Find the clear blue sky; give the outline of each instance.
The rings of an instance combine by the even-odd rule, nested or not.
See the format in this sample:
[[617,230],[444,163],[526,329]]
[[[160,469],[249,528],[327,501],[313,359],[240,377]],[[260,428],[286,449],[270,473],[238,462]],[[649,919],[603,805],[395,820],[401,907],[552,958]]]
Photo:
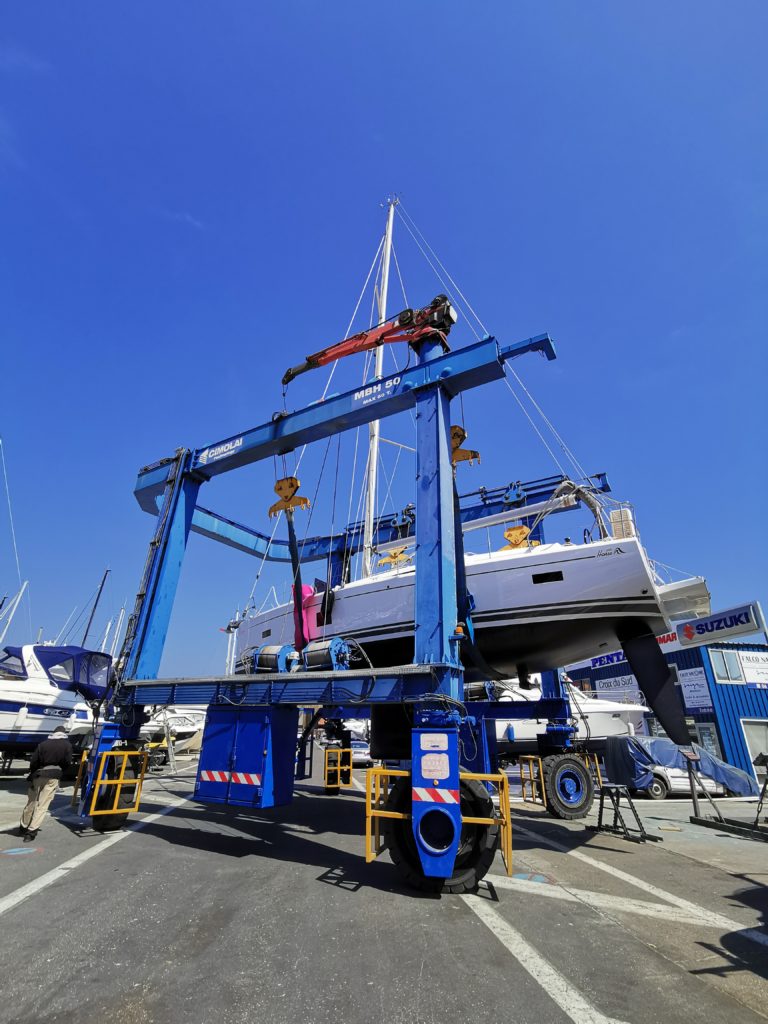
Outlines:
[[[198,447],[263,421],[280,405],[279,379],[286,366],[343,335],[383,225],[381,199],[396,190],[492,332],[508,343],[548,329],[558,343],[559,361],[521,360],[517,367],[588,470],[607,470],[617,496],[634,501],[644,541],[653,557],[708,578],[716,608],[766,596],[766,282],[768,238],[768,20],[765,2],[577,3],[255,3],[162,2],[118,5],[5,4],[0,29],[0,311],[3,381],[1,420],[23,573],[31,579],[31,623],[51,637],[95,588],[105,565],[113,572],[99,624],[136,589],[153,525],[131,496],[137,469],[183,445]],[[192,675],[221,669],[224,644],[219,628],[250,593],[256,564],[196,537],[191,544],[163,668]],[[554,467],[500,383],[465,400],[470,443],[484,453],[481,469],[463,469],[462,489],[545,475]],[[273,476],[271,464],[211,484],[203,502],[266,529]],[[402,230],[396,240],[412,303],[421,305],[439,289]],[[5,508],[0,514],[0,590],[15,590],[15,568]],[[317,397],[325,374],[295,384],[291,404]],[[302,466],[305,494],[314,492],[322,448]],[[328,482],[324,482],[312,529],[327,527]],[[27,611],[14,621],[13,640],[28,639]],[[340,370],[338,383],[352,383],[360,367]],[[457,345],[472,339],[464,323],[451,338]],[[345,439],[341,460],[348,469],[352,448]],[[407,479],[395,492],[407,501]]]

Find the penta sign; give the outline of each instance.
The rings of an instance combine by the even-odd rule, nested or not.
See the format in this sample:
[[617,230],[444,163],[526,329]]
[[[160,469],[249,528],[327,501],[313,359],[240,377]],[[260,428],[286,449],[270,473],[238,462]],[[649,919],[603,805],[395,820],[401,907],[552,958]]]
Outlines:
[[727,639],[731,637],[757,632],[764,628],[758,604],[750,604],[679,624],[676,629],[678,642],[683,646],[693,646]]

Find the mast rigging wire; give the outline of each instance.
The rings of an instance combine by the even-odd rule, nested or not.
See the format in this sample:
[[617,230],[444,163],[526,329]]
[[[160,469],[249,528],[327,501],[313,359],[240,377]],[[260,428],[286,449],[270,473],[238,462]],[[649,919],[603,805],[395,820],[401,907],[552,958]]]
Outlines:
[[[403,223],[420,251],[442,285],[446,293],[450,293],[452,290],[416,236],[408,223],[405,219],[401,218]],[[476,340],[480,340],[480,336],[471,320],[464,313],[457,299],[454,295],[450,297],[453,304],[464,317]]]
[[[441,260],[412,217],[400,201],[396,211],[420,250],[447,290],[446,278],[485,334],[489,334],[487,329],[467,298]],[[565,456],[575,469],[578,475],[587,481],[589,477],[585,469],[526,386],[515,369],[509,366],[509,370],[551,433]],[[527,417],[562,473],[562,468],[525,409]],[[462,397],[462,426],[464,426],[463,394]],[[435,262],[445,276],[445,278],[436,270]],[[428,257],[425,246],[435,263]],[[515,398],[522,405],[509,384]]]
[[436,254],[434,250],[401,202],[396,209],[406,226],[410,224],[422,240],[436,262],[452,285],[455,292],[462,300],[470,312],[485,335],[489,334],[487,329],[452,276]]
[[[6,494],[11,535],[17,571],[18,581],[20,588],[23,584],[20,568],[20,565],[11,500],[5,456],[3,439],[0,437],[0,459],[2,463],[3,474]],[[29,589],[29,585],[27,585],[26,594],[26,600],[30,638],[32,635],[31,600]]]
[[[345,339],[349,335],[378,259],[383,247],[385,235],[382,235],[380,239],[374,256],[348,325],[344,335]],[[256,589],[270,551],[282,513],[278,513],[265,551],[251,589],[246,608],[251,607]],[[331,369],[321,396],[321,402],[326,397],[338,364],[338,360],[332,364]],[[304,444],[295,463],[294,475],[298,475],[299,469],[308,445]],[[275,479],[277,479],[277,456],[273,457]],[[285,456],[282,456],[283,468],[283,476],[287,475],[287,467],[285,461]],[[285,388],[282,395],[285,407]],[[356,438],[355,457],[357,450],[357,436]],[[359,427],[356,434],[359,435]]]
[[409,306],[403,279],[400,269],[399,263],[395,249],[394,242],[392,242],[392,252],[401,289],[404,302],[404,308],[408,308]]
[[514,377],[552,434],[565,455],[570,461],[576,470],[585,480],[589,479],[588,474],[552,423],[532,395],[514,368],[510,366],[509,371]]
[[504,369],[504,381],[510,392],[528,420],[532,428],[539,438],[562,475],[567,476],[564,468],[549,445],[528,411],[524,404],[511,385],[507,377],[507,368],[505,364]]

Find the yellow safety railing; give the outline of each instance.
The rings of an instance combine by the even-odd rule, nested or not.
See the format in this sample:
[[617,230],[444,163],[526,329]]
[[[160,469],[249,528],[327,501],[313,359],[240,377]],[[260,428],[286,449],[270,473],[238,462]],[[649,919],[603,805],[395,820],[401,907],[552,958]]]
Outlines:
[[[381,767],[367,769],[366,776],[366,862],[370,863],[382,853],[385,847],[380,828],[380,819],[409,820],[412,814],[385,809],[393,777],[410,777],[411,773],[404,770]],[[508,781],[505,773],[482,773],[460,772],[460,780],[490,782],[497,788],[499,800],[499,816],[481,817],[461,815],[462,824],[500,825],[500,847],[507,875],[512,875],[512,835],[511,810]]]
[[408,820],[412,816],[408,813],[385,810],[391,784],[389,779],[397,777],[409,777],[411,773],[404,770],[375,767],[367,769],[366,776],[366,862],[370,863],[379,856],[385,847],[380,832],[380,820],[386,818],[397,820]]
[[[90,809],[87,813],[91,816],[114,814],[127,814],[137,811],[139,807],[142,786],[146,771],[149,756],[146,751],[126,750],[104,751],[100,757],[99,764],[92,790]],[[102,792],[107,793],[110,787],[114,790],[114,798],[110,807],[96,809],[97,800]],[[135,778],[125,778],[125,774],[130,758],[141,758],[141,767]],[[127,807],[119,807],[119,802],[122,791],[133,787],[135,790],[134,803]],[[114,775],[107,775],[107,768],[111,759],[122,759],[122,762]]]
[[73,808],[77,807],[79,802],[79,792],[83,774],[91,750],[82,750],[74,786],[72,798],[70,806]]
[[[546,809],[547,802],[543,770],[542,758],[536,755],[522,755],[518,757],[522,795],[522,801],[544,805]],[[530,797],[527,793],[530,785]]]
[[499,815],[490,818],[467,816],[462,815],[462,824],[498,824],[500,828],[500,846],[507,877],[512,875],[512,834],[511,811],[508,780],[506,773],[502,772],[494,773],[478,773],[460,772],[460,779],[491,783],[497,788],[499,801]]
[[[352,786],[352,748],[325,747],[324,778],[325,787],[331,789],[343,786]],[[347,781],[343,781],[345,772]]]
[[584,761],[585,765],[590,772],[594,774],[595,780],[601,789],[603,782],[599,761],[597,754],[593,753],[581,752],[578,756]]

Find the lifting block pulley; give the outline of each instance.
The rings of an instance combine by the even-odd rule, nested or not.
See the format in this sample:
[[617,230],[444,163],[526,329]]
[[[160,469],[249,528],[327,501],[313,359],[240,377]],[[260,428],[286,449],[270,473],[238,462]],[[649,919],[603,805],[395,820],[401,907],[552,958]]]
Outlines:
[[536,540],[531,541],[529,538],[531,532],[530,528],[521,524],[507,528],[504,532],[504,537],[507,542],[500,550],[517,550],[526,547],[539,546],[540,542]]
[[468,436],[464,428],[458,425],[454,425],[450,427],[452,454],[451,454],[452,462],[454,466],[459,462],[468,460],[471,466],[475,460],[480,463],[480,453],[476,450],[462,448],[461,446]]
[[280,499],[268,509],[268,514],[271,519],[281,513],[296,508],[306,509],[310,507],[310,499],[296,494],[300,486],[300,480],[293,476],[278,479],[273,488]]
[[398,565],[412,563],[412,556],[406,554],[408,545],[400,547],[395,548],[386,555],[379,559],[378,567],[390,566],[394,567]]

